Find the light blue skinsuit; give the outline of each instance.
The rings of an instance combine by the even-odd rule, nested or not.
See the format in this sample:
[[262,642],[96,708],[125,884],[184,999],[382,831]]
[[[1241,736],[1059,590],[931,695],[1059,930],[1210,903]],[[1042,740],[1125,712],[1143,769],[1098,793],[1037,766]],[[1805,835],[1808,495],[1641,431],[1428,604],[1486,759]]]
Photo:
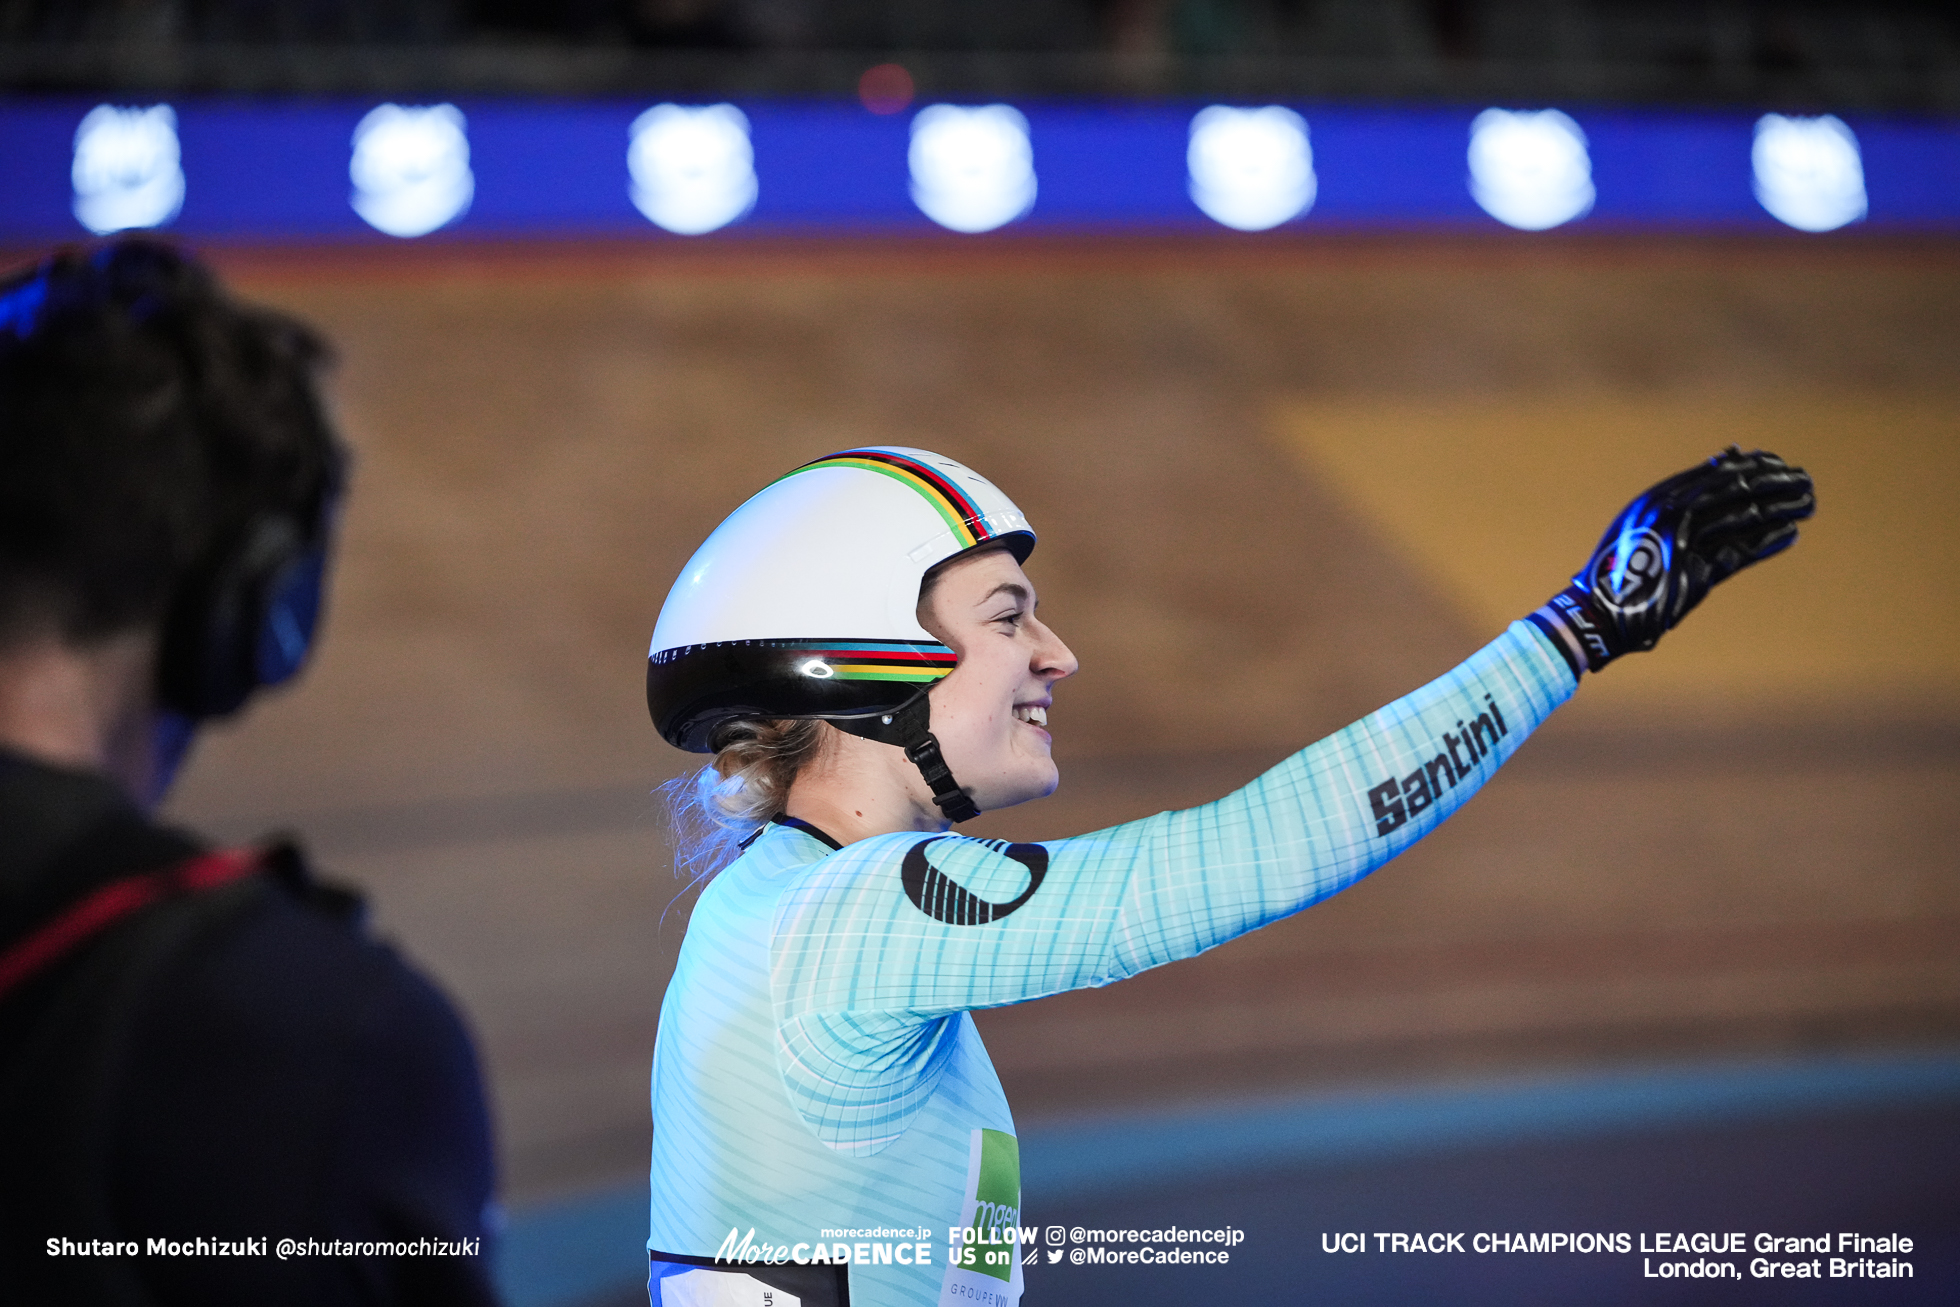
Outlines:
[[1201,951],[1293,913],[1350,885],[1417,841],[1460,805],[1576,687],[1575,673],[1536,627],[1522,621],[1447,675],[1304,750],[1218,802],[1030,847],[915,833],[881,835],[838,850],[806,827],[773,824],[701,894],[663,1005],[654,1065],[650,1249],[710,1258],[731,1238],[805,1261],[882,1243],[894,1260],[849,1268],[852,1307],[911,1307],[938,1302],[1008,1307],[1020,1297],[1019,1255],[952,1268],[949,1229],[1019,1225],[1019,1170],[1010,1109],[968,1011],[1116,981]]

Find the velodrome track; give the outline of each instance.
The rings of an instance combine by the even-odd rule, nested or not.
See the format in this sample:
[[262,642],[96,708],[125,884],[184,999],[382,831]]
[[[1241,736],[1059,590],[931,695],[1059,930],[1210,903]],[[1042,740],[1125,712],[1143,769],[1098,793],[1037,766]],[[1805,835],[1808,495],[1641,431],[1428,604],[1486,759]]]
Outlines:
[[[980,1017],[1024,1130],[1110,1113],[1512,1076],[1594,1077],[1652,1065],[1807,1064],[1960,1044],[1959,668],[1960,252],[1950,244],[1840,240],[1366,238],[1310,242],[930,241],[878,244],[217,251],[240,288],[313,319],[339,343],[338,406],[360,458],[324,650],[302,686],[204,742],[172,811],[228,837],[294,826],[470,1012],[491,1077],[513,1210],[630,1187],[645,1168],[645,1078],[661,992],[687,917],[649,789],[687,764],[654,737],[641,702],[642,653],[662,596],[690,551],[732,505],[787,467],[850,443],[925,444],[975,464],[1017,498],[1043,535],[1031,568],[1049,619],[1083,659],[1050,717],[1065,781],[1055,798],[973,823],[983,835],[1057,836],[1217,796],[1278,757],[1442,672],[1556,587],[1633,490],[1731,441],[1779,450],[1818,476],[1821,511],[1795,553],[1730,585],[1657,653],[1590,683],[1489,789],[1423,847],[1335,901],[1201,958],[1117,986]],[[1955,1149],[1910,1127],[1892,1146]]]

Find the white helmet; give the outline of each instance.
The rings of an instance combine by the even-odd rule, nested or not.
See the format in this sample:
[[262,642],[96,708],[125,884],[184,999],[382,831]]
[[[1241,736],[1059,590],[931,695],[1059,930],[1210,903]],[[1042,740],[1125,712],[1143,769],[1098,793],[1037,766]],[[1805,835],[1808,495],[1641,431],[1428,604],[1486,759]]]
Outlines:
[[992,483],[951,458],[915,448],[875,447],[843,451],[804,465],[763,489],[725,519],[690,560],[662,607],[649,652],[647,695],[653,721],[669,743],[694,752],[714,752],[717,727],[739,718],[822,718],[850,732],[904,747],[934,787],[936,800],[955,821],[978,812],[947,773],[930,732],[927,690],[956,666],[956,654],[918,625],[915,609],[926,572],[966,551],[998,543],[1024,562],[1036,542],[1025,516]]

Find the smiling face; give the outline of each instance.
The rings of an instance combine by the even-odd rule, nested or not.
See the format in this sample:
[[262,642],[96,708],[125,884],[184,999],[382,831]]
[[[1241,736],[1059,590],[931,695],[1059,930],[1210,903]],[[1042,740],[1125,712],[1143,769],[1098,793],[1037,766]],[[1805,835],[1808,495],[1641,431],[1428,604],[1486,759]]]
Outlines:
[[1078,669],[1074,654],[1035,614],[1036,595],[1031,582],[1005,547],[964,555],[937,572],[918,606],[920,624],[959,655],[958,667],[931,691],[931,728],[954,775],[984,812],[1052,794],[1058,783],[1058,771],[1050,756],[1051,737],[1045,727],[1054,684]]

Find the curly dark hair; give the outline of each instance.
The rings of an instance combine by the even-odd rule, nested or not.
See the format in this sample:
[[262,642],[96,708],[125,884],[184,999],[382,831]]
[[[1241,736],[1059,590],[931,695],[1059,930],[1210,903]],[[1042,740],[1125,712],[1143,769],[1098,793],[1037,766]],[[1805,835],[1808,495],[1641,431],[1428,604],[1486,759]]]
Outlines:
[[329,358],[323,339],[292,317],[231,299],[211,272],[186,253],[149,238],[126,238],[91,248],[67,249],[0,283],[0,649],[49,634],[78,645],[166,622],[174,595],[231,549],[257,518],[271,511],[311,523],[338,482],[341,452],[316,390],[317,375]]

